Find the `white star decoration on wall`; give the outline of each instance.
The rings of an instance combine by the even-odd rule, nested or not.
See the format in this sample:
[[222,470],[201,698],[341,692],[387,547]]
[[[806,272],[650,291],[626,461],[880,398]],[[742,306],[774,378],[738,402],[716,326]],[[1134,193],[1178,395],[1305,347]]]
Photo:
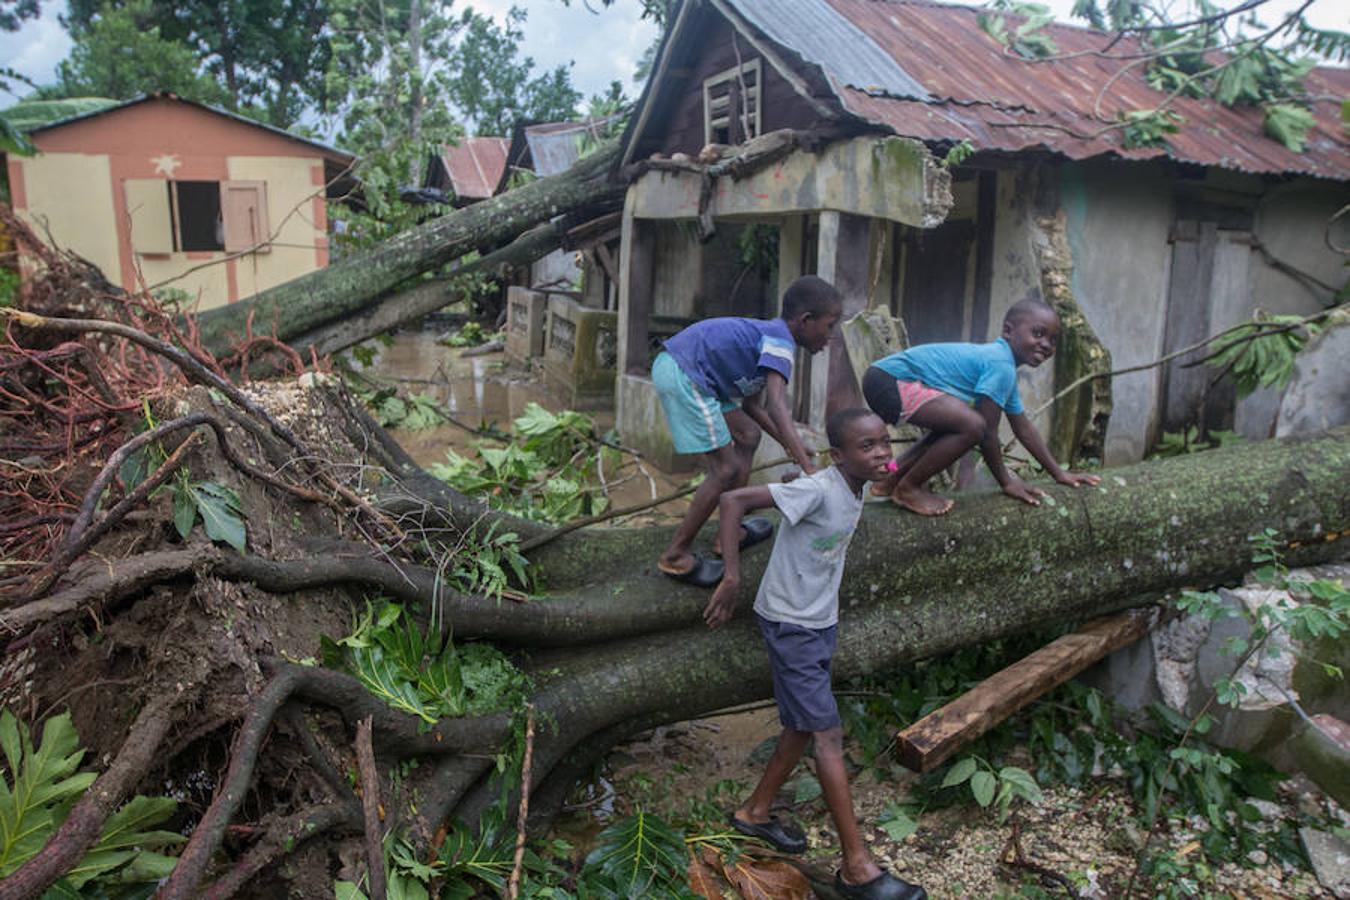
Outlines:
[[173,178],[175,170],[181,165],[181,162],[175,154],[165,154],[158,157],[153,157],[149,160],[155,165],[155,170],[156,174],[162,174],[171,179]]

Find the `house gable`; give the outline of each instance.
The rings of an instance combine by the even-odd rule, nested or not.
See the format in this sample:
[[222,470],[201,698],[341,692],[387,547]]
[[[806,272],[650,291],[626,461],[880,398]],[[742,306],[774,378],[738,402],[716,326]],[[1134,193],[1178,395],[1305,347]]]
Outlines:
[[40,152],[105,153],[113,156],[137,153],[150,142],[167,153],[202,155],[202,148],[211,148],[211,155],[327,158],[319,147],[261,126],[255,126],[201,106],[166,97],[154,97],[36,130],[29,137]]
[[[639,105],[642,114],[627,137],[627,162],[643,159],[653,153],[697,155],[707,141],[705,83],[721,80],[721,85],[710,85],[718,96],[729,95],[730,125],[729,143],[739,144],[750,137],[740,123],[746,108],[742,103],[742,78],[736,76],[737,69],[757,68],[758,86],[745,82],[753,119],[757,103],[759,134],[785,128],[805,129],[821,124],[817,110],[822,101],[837,105],[830,90],[814,70],[778,56],[766,58],[759,48],[769,43],[763,34],[742,19],[737,29],[712,3],[687,4],[659,53],[660,67],[649,83]],[[795,80],[808,90],[806,94],[798,90],[779,69],[779,65],[790,66]]]

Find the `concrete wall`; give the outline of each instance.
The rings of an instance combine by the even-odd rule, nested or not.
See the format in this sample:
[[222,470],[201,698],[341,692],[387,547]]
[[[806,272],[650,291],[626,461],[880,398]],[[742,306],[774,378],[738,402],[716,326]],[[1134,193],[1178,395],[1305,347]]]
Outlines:
[[[8,170],[14,209],[60,245],[93,260],[111,281],[131,291],[168,281],[206,308],[234,301],[328,264],[323,162],[318,151],[308,145],[194,106],[169,99],[154,99],[39,133],[33,139],[40,153],[32,158],[9,157]],[[144,211],[127,208],[127,182],[182,181],[265,181],[268,234],[275,233],[274,244],[263,252],[230,259],[221,251],[172,251],[170,242],[162,253],[133,250],[132,222]],[[167,222],[167,209],[158,211]]]
[[[1069,163],[1060,167],[1060,202],[1066,213],[1069,242],[1073,257],[1073,293],[1084,314],[1112,356],[1113,369],[1151,362],[1162,354],[1172,250],[1168,238],[1173,215],[1173,181],[1153,166]],[[1106,436],[1105,464],[1122,464],[1140,459],[1152,443],[1159,390],[1159,369],[1120,376],[1113,381],[1113,410]]]
[[556,287],[567,287],[577,284],[581,277],[581,269],[576,265],[576,253],[559,249],[552,252],[531,264],[530,269],[530,286],[547,284]]
[[117,224],[113,212],[112,180],[107,156],[79,153],[46,153],[31,158],[7,157],[14,210],[41,236],[50,235],[58,246],[76,251],[99,267],[112,280],[117,282],[120,271]]
[[230,179],[262,181],[266,184],[268,223],[275,242],[266,252],[249,254],[238,259],[236,265],[237,298],[247,297],[327,264],[326,209],[321,188],[324,182],[323,163],[316,157],[230,156],[225,160]]
[[701,291],[702,283],[701,276],[703,247],[699,242],[692,221],[656,221],[648,224],[654,231],[653,315],[692,317],[698,316],[702,301]]
[[[1274,257],[1337,287],[1345,280],[1342,258],[1327,247],[1322,235],[1332,214],[1350,200],[1350,187],[1303,179],[1274,185],[1256,177],[1212,171],[1203,178],[1182,180],[1159,164],[1066,163],[1060,168],[1059,197],[1067,216],[1074,265],[1073,292],[1095,330],[1111,352],[1114,369],[1151,362],[1163,354],[1172,256],[1169,234],[1179,206],[1201,202],[1251,211],[1251,235]],[[1257,248],[1231,241],[1219,247],[1222,253],[1247,257],[1216,268],[1226,272],[1247,272],[1242,284],[1216,281],[1211,292],[1210,333],[1249,318],[1256,310],[1305,315],[1320,309],[1328,292],[1279,270]],[[1113,381],[1114,407],[1107,438],[1106,463],[1117,464],[1138,460],[1155,438],[1159,412],[1160,369],[1119,376]],[[1015,199],[1000,205],[1000,247],[996,257],[995,307],[991,327],[998,322],[1000,300],[1015,299],[1034,276],[1010,233],[1026,226],[1028,218]],[[1259,391],[1238,403],[1234,427],[1247,438],[1269,437],[1279,405],[1279,391]]]
[[[861,137],[832,143],[818,154],[796,151],[736,182],[727,176],[716,180],[707,211],[715,218],[733,217],[769,219],[786,214],[830,210],[930,227],[944,220],[952,202],[949,176],[919,142],[898,138]],[[695,219],[699,214],[703,179],[696,172],[649,170],[630,186],[632,215],[642,219]]]
[[[1345,259],[1328,248],[1325,238],[1326,226],[1335,212],[1350,202],[1350,187],[1303,179],[1269,187],[1256,206],[1254,232],[1272,258],[1288,264],[1338,288],[1346,279]],[[1251,259],[1251,290],[1247,308],[1280,314],[1307,315],[1323,307],[1327,291],[1274,266],[1258,251]],[[1250,438],[1269,437],[1278,412],[1282,392],[1275,389],[1259,389],[1238,404],[1235,429]],[[1331,239],[1340,247],[1350,246],[1350,220],[1344,217],[1332,227]]]

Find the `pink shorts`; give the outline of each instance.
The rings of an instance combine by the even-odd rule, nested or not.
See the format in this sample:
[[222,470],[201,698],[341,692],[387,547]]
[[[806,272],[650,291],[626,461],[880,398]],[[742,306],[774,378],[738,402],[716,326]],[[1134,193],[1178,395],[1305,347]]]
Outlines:
[[897,380],[897,386],[901,402],[902,413],[900,418],[902,422],[909,419],[918,409],[928,402],[936,398],[944,396],[943,392],[918,381]]

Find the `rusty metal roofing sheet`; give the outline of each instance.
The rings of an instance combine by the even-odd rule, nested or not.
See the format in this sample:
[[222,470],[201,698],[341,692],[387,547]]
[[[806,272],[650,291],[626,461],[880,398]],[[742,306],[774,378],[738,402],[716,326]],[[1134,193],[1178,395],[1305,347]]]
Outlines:
[[793,48],[806,60],[826,67],[837,80],[850,87],[867,92],[923,100],[929,99],[928,91],[903,68],[899,62],[864,31],[829,5],[818,0],[731,0],[735,7],[742,15],[777,43]]
[[[1095,55],[1110,39],[1101,32],[1059,24],[1046,27],[1065,59],[1032,62],[1009,54],[977,25],[981,9],[916,0],[800,0],[828,6],[867,34],[921,84],[931,98],[923,102],[900,94],[861,90],[847,75],[841,59],[827,58],[820,62],[849,112],[907,136],[928,140],[968,140],[979,150],[1014,152],[1039,148],[1078,160],[1104,154],[1135,159],[1169,156],[1179,161],[1256,173],[1298,173],[1339,180],[1350,180],[1350,145],[1340,121],[1339,100],[1324,99],[1313,103],[1316,126],[1309,133],[1304,153],[1296,153],[1264,134],[1262,112],[1255,107],[1229,108],[1207,100],[1180,97],[1171,107],[1186,120],[1179,132],[1168,137],[1168,147],[1124,149],[1120,130],[1107,127],[1121,111],[1155,108],[1165,95],[1149,86],[1140,66],[1119,75],[1123,62]],[[1350,70],[1322,66],[1308,76],[1309,95],[1340,98],[1350,93]],[[1120,41],[1110,52],[1123,56],[1138,48],[1130,41]],[[729,0],[738,9],[757,0]],[[805,48],[784,44],[808,58]]]
[[457,145],[444,147],[442,158],[454,193],[458,198],[478,200],[488,198],[492,196],[505,168],[509,141],[501,137],[473,137],[464,139]]

